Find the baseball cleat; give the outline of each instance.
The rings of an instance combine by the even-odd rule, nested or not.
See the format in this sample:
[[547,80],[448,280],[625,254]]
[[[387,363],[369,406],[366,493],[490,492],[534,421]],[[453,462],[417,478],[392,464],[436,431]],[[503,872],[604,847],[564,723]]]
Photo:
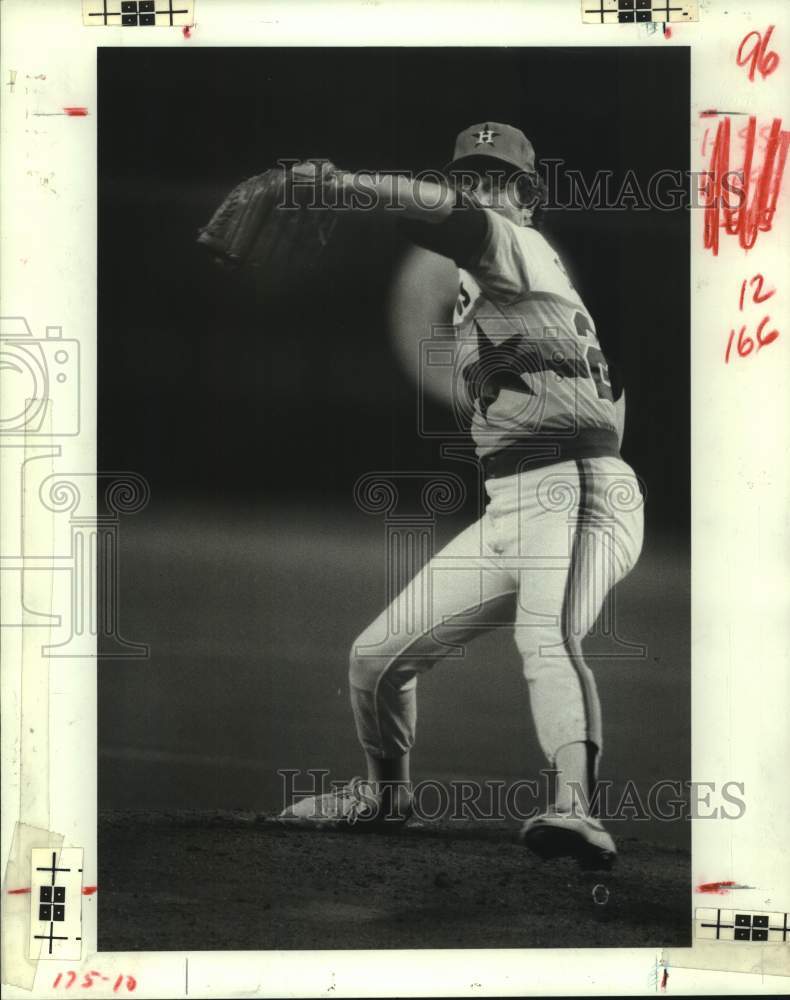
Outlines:
[[405,789],[399,797],[398,806],[394,814],[384,814],[381,800],[372,783],[354,777],[349,783],[324,795],[305,797],[282,811],[278,818],[296,826],[311,828],[344,829],[355,827],[379,829],[404,824],[411,814],[411,797]]
[[616,861],[617,853],[613,839],[597,819],[573,813],[548,812],[524,822],[519,836],[520,842],[545,860],[561,857],[574,857],[584,868],[610,870]]

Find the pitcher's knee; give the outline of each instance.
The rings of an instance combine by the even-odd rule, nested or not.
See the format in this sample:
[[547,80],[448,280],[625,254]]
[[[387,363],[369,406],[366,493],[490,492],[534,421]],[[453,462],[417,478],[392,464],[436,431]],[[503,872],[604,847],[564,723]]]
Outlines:
[[524,626],[515,628],[515,641],[522,660],[523,672],[527,678],[542,667],[544,655],[555,649],[562,649],[562,635],[560,629],[542,628]]
[[581,655],[581,641],[576,637],[568,636],[559,628],[529,628],[525,627],[516,629],[516,644],[522,660],[523,676],[530,681],[560,668],[570,660]]
[[363,631],[351,645],[349,660],[349,679],[352,686],[369,691],[373,691],[384,673],[391,668],[400,651],[400,645],[384,639],[378,631],[369,627]]
[[415,652],[413,640],[392,636],[382,639],[381,633],[373,628],[367,628],[351,646],[349,661],[349,680],[353,687],[372,692],[384,684],[396,690],[407,690],[415,685],[417,674],[428,667],[434,660],[429,656],[421,656]]

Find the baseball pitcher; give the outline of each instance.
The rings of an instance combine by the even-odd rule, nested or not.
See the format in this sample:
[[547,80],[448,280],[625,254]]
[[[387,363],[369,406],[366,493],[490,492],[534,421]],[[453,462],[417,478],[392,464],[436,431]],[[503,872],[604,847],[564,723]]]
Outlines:
[[[542,857],[573,856],[586,866],[610,868],[617,854],[612,838],[589,808],[603,744],[600,706],[594,676],[584,659],[581,642],[595,623],[609,590],[635,566],[643,541],[643,500],[635,475],[620,456],[625,398],[610,372],[591,317],[555,251],[537,228],[542,188],[531,143],[518,128],[487,121],[470,127],[459,134],[445,184],[390,175],[361,176],[338,171],[326,164],[314,171],[330,177],[339,194],[363,190],[391,206],[395,196],[409,239],[457,264],[459,293],[454,318],[458,364],[455,391],[465,395],[487,495],[486,512],[431,559],[379,617],[365,628],[350,647],[349,695],[368,775],[326,795],[302,799],[285,810],[281,817],[301,824],[342,826],[402,822],[409,817],[411,799],[410,752],[415,740],[418,677],[452,651],[510,615],[540,746],[557,774],[554,804],[522,826],[522,841]],[[405,614],[416,616],[416,628],[395,633],[388,624]]]

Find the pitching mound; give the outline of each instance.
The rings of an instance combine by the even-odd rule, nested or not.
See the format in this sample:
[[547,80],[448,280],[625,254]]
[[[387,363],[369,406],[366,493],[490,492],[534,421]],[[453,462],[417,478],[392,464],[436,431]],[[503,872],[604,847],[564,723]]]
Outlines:
[[195,813],[161,814],[111,813],[99,817],[99,950],[241,950],[411,948],[624,947],[691,946],[689,853],[633,839],[619,839],[620,860],[613,873],[584,873],[569,859],[541,862],[514,842],[512,826],[452,820],[434,824],[413,822],[393,833],[320,832],[288,829],[270,819],[242,813]]

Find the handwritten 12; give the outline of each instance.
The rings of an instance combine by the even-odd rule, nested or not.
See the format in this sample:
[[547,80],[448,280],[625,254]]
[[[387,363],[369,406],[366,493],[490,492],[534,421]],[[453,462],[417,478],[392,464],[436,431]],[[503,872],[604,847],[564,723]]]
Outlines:
[[[760,321],[756,328],[754,337],[747,335],[747,325],[743,323],[737,331],[733,328],[730,332],[725,353],[725,363],[730,363],[732,348],[735,343],[738,356],[745,357],[758,351],[776,340],[779,336],[779,331],[775,329],[766,329],[770,321],[770,317],[767,313]],[[739,299],[739,311],[744,312],[744,306],[753,304],[760,305],[767,301],[776,293],[776,288],[765,291],[765,280],[762,274],[757,273],[749,280],[742,281]],[[751,302],[746,302],[747,286],[751,289]]]

